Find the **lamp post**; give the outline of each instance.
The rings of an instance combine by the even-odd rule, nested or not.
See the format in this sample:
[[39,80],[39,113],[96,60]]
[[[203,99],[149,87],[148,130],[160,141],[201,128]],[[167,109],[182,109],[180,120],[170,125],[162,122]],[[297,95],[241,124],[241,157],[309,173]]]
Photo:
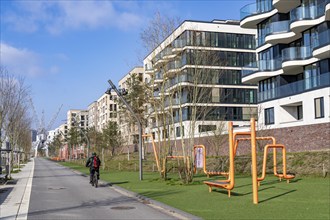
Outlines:
[[139,179],[142,180],[143,180],[142,155],[142,125],[141,121],[137,115],[135,113],[132,108],[122,96],[120,92],[118,91],[116,87],[111,80],[108,80],[109,85],[110,83],[111,88],[106,91],[107,94],[111,94],[111,89],[113,89],[119,97],[124,104],[125,104],[127,108],[131,113],[136,120],[138,124],[139,136]]

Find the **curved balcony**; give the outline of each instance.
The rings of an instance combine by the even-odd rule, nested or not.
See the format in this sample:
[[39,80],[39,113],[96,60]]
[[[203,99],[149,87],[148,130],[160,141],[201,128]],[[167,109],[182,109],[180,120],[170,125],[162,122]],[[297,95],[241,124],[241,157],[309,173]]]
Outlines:
[[301,4],[301,1],[299,0],[273,0],[273,5],[278,11],[278,12],[282,13],[286,13],[288,12],[294,8],[295,8]]
[[[279,59],[267,60],[260,60],[246,67],[242,70],[242,82],[249,83],[256,83],[261,80],[264,79],[268,78],[271,76],[275,76],[280,74],[284,71],[281,71],[282,65],[282,61],[279,57]],[[252,68],[251,70],[251,66],[257,66],[258,68],[253,70]]]
[[256,3],[252,3],[245,6],[240,10],[240,26],[243,28],[256,28],[256,25],[266,18],[270,17],[276,13],[277,11],[273,6],[271,0],[266,0]]
[[313,53],[312,51],[313,56],[319,59],[323,59],[330,58],[330,30],[329,30],[322,32],[315,36],[315,39],[313,43]]
[[[321,3],[317,5],[313,5],[303,6],[297,8],[290,11],[290,15],[291,21],[290,27],[293,32],[298,33],[302,32],[313,26],[317,25],[325,21],[325,14],[329,4],[329,0],[326,1]],[[328,10],[327,13],[328,15]]]
[[282,50],[282,62],[283,60],[282,66],[283,70],[287,73],[295,74],[302,71],[302,66],[310,64],[317,61],[318,59],[312,57],[312,48],[309,46],[305,46],[301,47],[292,47],[286,48]]
[[274,44],[278,44],[280,43],[287,44],[297,39],[301,36],[300,34],[298,35],[293,32],[291,32],[290,27],[290,20],[286,20],[284,21],[280,21],[271,23],[264,28],[267,30],[267,31],[265,35],[265,43]]
[[328,86],[330,86],[330,74],[329,72],[320,75],[308,78],[305,79],[277,87],[273,89],[261,92],[260,91],[257,95],[258,99],[258,103],[273,99],[277,99],[302,93],[308,91]]

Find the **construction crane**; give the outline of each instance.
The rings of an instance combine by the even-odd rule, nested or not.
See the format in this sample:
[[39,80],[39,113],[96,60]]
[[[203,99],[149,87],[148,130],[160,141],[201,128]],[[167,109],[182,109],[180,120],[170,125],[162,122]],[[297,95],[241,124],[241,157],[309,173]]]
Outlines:
[[32,110],[33,111],[34,119],[36,122],[38,128],[37,129],[37,139],[33,144],[33,146],[35,150],[35,157],[37,157],[38,150],[45,150],[46,152],[46,156],[48,156],[48,146],[46,140],[47,142],[48,131],[50,130],[63,106],[63,104],[60,106],[58,110],[55,114],[50,121],[47,126],[45,126],[44,111],[42,111],[41,121],[39,118],[35,109],[32,99],[31,98],[29,99]]

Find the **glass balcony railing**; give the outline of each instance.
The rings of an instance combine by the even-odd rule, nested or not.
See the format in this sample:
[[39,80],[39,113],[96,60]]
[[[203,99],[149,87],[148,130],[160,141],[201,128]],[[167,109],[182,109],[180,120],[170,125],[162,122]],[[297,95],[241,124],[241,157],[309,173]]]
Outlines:
[[189,76],[186,74],[182,75],[179,75],[169,80],[165,85],[165,89],[167,89],[182,82],[189,82],[191,81]]
[[163,71],[160,71],[156,73],[155,76],[155,80],[162,80],[163,78]]
[[[282,59],[278,58],[280,59],[266,60],[260,60],[256,62],[252,63],[247,66],[243,67],[242,73],[242,77],[245,77],[256,72],[269,71],[274,71],[279,69],[282,68]],[[259,68],[255,70],[250,69],[247,68]]]
[[314,19],[324,15],[325,11],[325,7],[329,2],[330,4],[330,0],[326,0],[318,4],[311,4],[306,6],[302,6],[292,10],[290,13],[291,22],[293,22],[301,20],[305,20]]
[[261,45],[265,44],[265,38],[269,35],[284,33],[290,32],[290,21],[288,20],[284,20],[286,21],[280,21],[271,23],[267,25],[266,26],[264,29],[258,31],[261,33],[263,33],[256,39],[257,47],[263,46]]
[[270,34],[273,34],[286,33],[290,31],[290,20],[283,20],[285,21],[281,21],[273,22],[267,25],[265,29],[267,30],[266,32],[266,36]]
[[186,39],[177,39],[173,41],[172,45],[174,49],[182,48],[186,46]]
[[175,61],[170,61],[167,65],[167,71],[173,70],[174,69],[178,69],[182,67],[182,63],[181,60],[173,60]]
[[312,41],[312,48],[314,49],[325,46],[330,44],[330,31],[328,28],[328,30],[317,34],[313,40]]
[[240,9],[240,20],[242,20],[249,16],[264,13],[270,11],[274,8],[272,2],[272,0],[263,0],[265,1],[260,1],[256,3],[249,4]]
[[292,47],[286,48],[282,50],[282,59],[283,63],[285,61],[302,60],[309,58],[312,56],[312,52],[311,47],[307,47],[305,46],[303,47]]
[[326,73],[325,73],[318,76],[308,78],[292,83],[288,84],[269,90],[261,92],[258,93],[258,102],[261,102],[272,99],[276,99],[284,97],[290,96],[301,93],[306,91],[315,89],[327,86],[330,86],[330,72]]

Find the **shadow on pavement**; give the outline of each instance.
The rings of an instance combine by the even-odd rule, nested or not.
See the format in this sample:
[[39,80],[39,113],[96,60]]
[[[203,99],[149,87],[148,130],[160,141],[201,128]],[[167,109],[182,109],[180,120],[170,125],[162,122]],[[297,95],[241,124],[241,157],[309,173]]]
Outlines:
[[6,199],[13,189],[15,187],[10,187],[10,186],[8,187],[1,187],[0,190],[0,204],[2,204]]
[[120,204],[122,205],[124,203],[138,202],[136,199],[123,196],[120,197],[111,199],[101,200],[91,200],[87,202],[84,202],[79,205],[63,207],[59,208],[51,208],[44,210],[32,211],[30,210],[28,215],[28,219],[31,219],[38,218],[42,219],[42,215],[44,215],[48,217],[53,213],[57,214],[60,213],[64,213],[72,211],[75,212],[76,210],[89,208],[113,206]]

